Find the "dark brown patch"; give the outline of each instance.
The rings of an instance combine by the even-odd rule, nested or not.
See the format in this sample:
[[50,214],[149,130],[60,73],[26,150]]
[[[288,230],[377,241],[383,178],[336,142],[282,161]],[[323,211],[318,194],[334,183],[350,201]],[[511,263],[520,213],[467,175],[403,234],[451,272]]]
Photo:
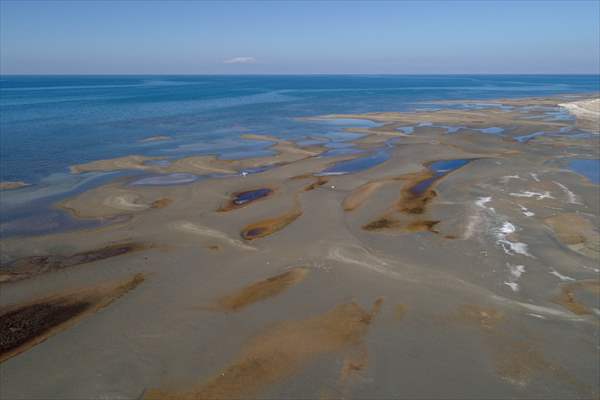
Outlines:
[[101,286],[41,299],[26,304],[4,308],[0,312],[0,363],[42,342],[52,335],[65,329],[80,318],[86,315],[97,311],[140,284],[144,279],[143,274],[138,274],[133,277],[115,285]]
[[[422,214],[426,211],[426,207],[429,202],[437,196],[437,192],[431,188],[435,181],[432,177],[433,175],[429,172],[424,172],[421,178],[409,183],[403,187],[400,199],[396,205],[397,210],[400,212],[410,214]],[[425,190],[415,190],[419,185],[423,185],[425,183],[430,183]]]
[[63,323],[82,313],[89,308],[91,304],[83,302],[67,303],[57,301],[45,303],[28,305],[7,313],[0,317],[0,355],[4,354],[45,333],[54,327]]
[[405,230],[411,232],[427,232],[438,233],[440,232],[434,229],[434,227],[441,222],[438,220],[417,220],[411,222],[407,224]]
[[220,246],[216,245],[210,245],[209,244],[208,249],[215,251],[219,251],[220,250]]
[[19,259],[8,264],[0,266],[4,270],[0,275],[0,282],[11,282],[20,280],[44,273],[65,268],[98,261],[149,248],[150,246],[138,243],[131,242],[111,245],[99,249],[81,252],[66,256],[60,255],[32,256]]
[[314,177],[314,175],[310,173],[305,173],[307,174],[303,174],[295,176],[289,178],[289,180],[300,180],[312,178]]
[[374,231],[378,230],[394,228],[400,225],[399,224],[399,223],[387,217],[382,217],[377,220],[371,222],[363,226],[363,229],[370,231]]
[[329,181],[326,177],[320,176],[316,179],[316,181],[308,185],[304,188],[304,191],[311,191],[329,182]]
[[[424,170],[420,172],[403,175],[393,179],[406,181],[401,190],[400,199],[384,214],[376,220],[363,226],[364,230],[374,231],[388,229],[398,229],[407,232],[423,232],[440,233],[433,228],[441,221],[424,219],[423,217],[427,210],[427,206],[433,199],[437,197],[437,193],[433,188],[439,178],[435,177],[430,170]],[[367,186],[363,189],[367,191],[376,189],[377,187],[372,188]]]
[[151,203],[150,207],[154,209],[161,209],[166,207],[170,205],[173,201],[172,199],[168,198],[161,198],[156,200]]

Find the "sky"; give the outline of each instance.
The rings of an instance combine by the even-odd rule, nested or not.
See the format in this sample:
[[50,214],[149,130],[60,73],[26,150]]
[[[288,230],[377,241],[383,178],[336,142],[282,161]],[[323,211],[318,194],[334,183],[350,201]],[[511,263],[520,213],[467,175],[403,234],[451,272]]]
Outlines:
[[445,0],[437,1],[277,1],[107,1],[0,0],[0,74],[423,74],[600,73],[600,0],[538,1]]

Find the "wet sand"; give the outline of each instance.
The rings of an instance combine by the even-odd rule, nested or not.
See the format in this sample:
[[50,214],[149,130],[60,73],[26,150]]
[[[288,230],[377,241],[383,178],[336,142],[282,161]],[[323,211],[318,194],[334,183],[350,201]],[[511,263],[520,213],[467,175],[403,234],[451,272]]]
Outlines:
[[[100,227],[35,236],[4,238],[0,243],[0,327],[3,331],[0,397],[15,399],[145,398],[150,399],[329,398],[531,398],[595,398],[599,396],[600,324],[600,186],[569,168],[571,160],[600,159],[600,135],[558,106],[574,99],[557,97],[532,99],[448,102],[452,108],[434,111],[318,116],[319,120],[367,119],[378,123],[348,129],[363,134],[351,142],[364,153],[324,157],[325,146],[304,147],[271,136],[249,135],[244,140],[272,141],[273,156],[225,161],[212,156],[194,156],[157,165],[146,157],[130,156],[73,166],[72,172],[134,170],[157,176],[179,173],[211,176],[184,184],[139,186],[134,178],[122,178],[60,202],[56,207],[79,219],[113,221]],[[323,176],[341,163],[380,152],[387,153],[378,163],[354,163],[355,169]],[[243,173],[247,168],[266,167],[261,173]]]

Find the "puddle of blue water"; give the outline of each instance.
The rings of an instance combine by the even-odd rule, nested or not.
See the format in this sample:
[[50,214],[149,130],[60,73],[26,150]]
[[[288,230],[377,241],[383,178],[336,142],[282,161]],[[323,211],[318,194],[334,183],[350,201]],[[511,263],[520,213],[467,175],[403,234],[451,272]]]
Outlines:
[[341,118],[335,119],[330,119],[318,121],[327,124],[340,126],[351,127],[362,127],[369,128],[378,127],[384,124],[365,119]]
[[305,139],[299,140],[295,142],[297,146],[301,147],[305,147],[316,146],[321,145],[327,142],[327,140],[323,138],[308,138],[310,139]]
[[575,119],[575,117],[569,113],[563,110],[559,111],[557,111],[547,112],[546,111],[544,120],[549,121],[570,121]]
[[434,162],[428,165],[428,168],[433,172],[433,176],[427,179],[420,182],[411,188],[412,193],[417,196],[422,195],[435,181],[451,172],[460,168],[474,160],[472,159],[456,159],[452,160],[442,160]]
[[269,195],[273,192],[272,189],[266,188],[259,188],[261,189],[252,190],[239,193],[236,196],[233,200],[234,205],[242,205],[259,199],[265,197]]
[[462,103],[464,104],[454,105],[448,108],[455,108],[469,110],[481,110],[493,108],[496,108],[502,111],[510,111],[514,109],[514,106],[500,104],[494,103]]
[[383,147],[379,148],[373,152],[366,156],[350,160],[342,161],[323,171],[314,175],[318,176],[335,175],[341,175],[363,171],[376,166],[386,161],[390,158],[390,150],[400,138],[393,138],[386,141]]
[[400,127],[396,129],[406,134],[410,134],[414,133],[414,127],[410,126],[405,126],[407,127]]
[[144,165],[154,166],[165,167],[170,165],[171,163],[171,161],[167,160],[149,160],[144,163]]
[[136,186],[157,186],[155,185],[165,186],[183,184],[189,183],[197,181],[201,177],[196,175],[187,173],[174,173],[172,174],[160,175],[156,175],[143,178],[137,180],[131,183],[131,185]]
[[448,134],[456,133],[459,130],[463,128],[464,127],[456,126],[444,126],[444,128],[446,128]]
[[569,168],[573,171],[579,174],[584,176],[592,182],[596,184],[600,184],[600,159],[572,159],[569,163]]
[[483,133],[490,134],[498,135],[503,133],[504,132],[504,128],[498,127],[489,127],[487,128],[475,129]]
[[544,135],[546,133],[543,131],[538,131],[540,132],[535,132],[527,135],[517,136],[514,137],[514,141],[515,140],[521,143],[526,143],[538,136]]
[[382,149],[367,156],[350,160],[340,162],[316,175],[318,176],[331,175],[339,175],[360,172],[380,164],[389,159],[390,156],[388,151]]

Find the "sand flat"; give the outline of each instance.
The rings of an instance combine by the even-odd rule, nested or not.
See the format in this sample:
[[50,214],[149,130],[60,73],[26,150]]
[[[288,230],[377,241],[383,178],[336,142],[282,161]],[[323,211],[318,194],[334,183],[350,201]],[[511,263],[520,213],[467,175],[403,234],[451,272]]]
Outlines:
[[[521,398],[538,398],[550,393],[561,398],[594,398],[600,394],[597,343],[600,312],[598,305],[598,225],[600,218],[598,186],[567,170],[571,158],[596,159],[600,157],[596,136],[577,136],[577,119],[543,120],[565,101],[563,97],[488,101],[516,108],[468,109],[454,109],[318,117],[368,119],[382,124],[359,128],[365,136],[353,142],[368,155],[384,146],[390,157],[371,167],[334,175],[318,176],[323,170],[366,154],[322,157],[323,147],[303,148],[273,136],[253,135],[243,139],[273,142],[274,155],[244,160],[221,160],[212,156],[191,156],[160,166],[132,157],[78,167],[74,172],[129,168],[158,176],[175,172],[222,175],[178,185],[141,186],[121,178],[64,200],[58,205],[80,219],[122,218],[95,228],[59,231],[46,235],[3,238],[0,244],[3,277],[1,305],[31,304],[60,292],[66,295],[106,281],[124,281],[123,276],[143,272],[145,283],[125,301],[86,316],[78,326],[63,324],[59,333],[2,363],[2,396],[81,398],[117,397],[158,399],[243,398]],[[244,167],[269,165],[262,173],[240,175]],[[542,131],[553,132],[520,142],[517,137]],[[396,129],[407,125],[415,128],[410,135]],[[457,160],[473,160],[457,168],[451,162]],[[64,311],[80,315],[84,308]]]

